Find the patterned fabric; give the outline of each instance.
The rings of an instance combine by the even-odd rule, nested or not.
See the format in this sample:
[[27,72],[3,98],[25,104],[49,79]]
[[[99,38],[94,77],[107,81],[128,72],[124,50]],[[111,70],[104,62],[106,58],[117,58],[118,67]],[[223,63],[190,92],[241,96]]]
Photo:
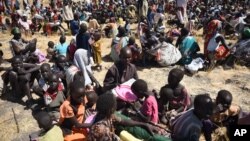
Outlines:
[[204,49],[204,53],[206,57],[208,52],[207,50],[208,44],[211,38],[216,34],[218,29],[221,25],[221,21],[217,20],[211,20],[213,21],[209,22],[206,30],[205,36]]
[[120,139],[114,132],[113,121],[111,120],[102,120],[94,124],[91,128],[89,133],[88,138],[87,140],[90,141],[120,141]]

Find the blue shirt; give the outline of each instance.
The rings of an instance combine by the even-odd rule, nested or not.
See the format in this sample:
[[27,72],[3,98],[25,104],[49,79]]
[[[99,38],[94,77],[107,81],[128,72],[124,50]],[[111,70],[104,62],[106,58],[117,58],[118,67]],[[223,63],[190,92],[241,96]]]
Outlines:
[[68,45],[66,42],[62,44],[61,43],[57,44],[55,48],[56,52],[60,55],[64,55],[66,57]]

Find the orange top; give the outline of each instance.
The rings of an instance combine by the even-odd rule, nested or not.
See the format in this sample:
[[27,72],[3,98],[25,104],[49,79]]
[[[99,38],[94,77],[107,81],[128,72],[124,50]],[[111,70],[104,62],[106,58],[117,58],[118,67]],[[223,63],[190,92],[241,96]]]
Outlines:
[[77,114],[75,115],[73,109],[70,105],[70,97],[68,97],[67,100],[66,99],[60,107],[60,118],[59,123],[62,123],[63,122],[65,118],[70,118],[75,116],[78,119],[76,120],[80,123],[83,123],[84,118],[85,106],[82,104],[77,107],[78,109]]

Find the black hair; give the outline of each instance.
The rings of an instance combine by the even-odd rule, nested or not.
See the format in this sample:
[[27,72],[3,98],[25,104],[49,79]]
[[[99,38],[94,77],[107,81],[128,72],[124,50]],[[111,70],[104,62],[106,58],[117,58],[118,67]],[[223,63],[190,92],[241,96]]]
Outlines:
[[208,102],[212,101],[212,100],[208,94],[202,94],[195,96],[194,101],[194,109],[197,109],[195,110],[200,109],[201,109],[205,107],[206,106]]
[[148,90],[148,86],[146,82],[147,81],[141,80],[143,79],[139,79],[137,80],[133,83],[131,87],[132,91],[139,92],[137,93],[143,94],[147,92]]
[[50,64],[48,63],[43,63],[40,68],[47,67],[50,69],[51,69]]
[[126,54],[128,53],[126,52],[131,52],[131,49],[128,47],[123,47],[120,52],[120,56],[122,57]]
[[187,36],[189,34],[189,30],[186,28],[182,28],[181,31],[181,35],[183,36]]
[[166,102],[172,99],[173,97],[174,99],[174,93],[173,89],[169,88],[167,88],[163,87],[160,92],[160,99],[164,102]]
[[117,103],[116,99],[113,94],[109,91],[100,96],[99,97],[96,104],[97,115],[95,119],[95,123],[99,121],[104,119],[105,118],[110,118],[114,112],[114,109],[115,111],[117,107]]
[[184,71],[180,70],[182,69],[175,68],[173,69],[169,72],[169,77],[175,77],[179,82],[183,79],[184,75]]
[[85,84],[84,81],[76,80],[70,83],[70,87],[69,90],[70,88],[69,92],[70,90],[70,95],[74,94],[76,91],[82,88],[86,89],[85,88]]
[[216,100],[219,99],[217,100],[221,100],[219,101],[223,103],[222,104],[226,103],[230,105],[231,105],[232,99],[233,99],[232,95],[229,91],[225,90],[220,90],[217,95]]
[[61,44],[65,43],[66,41],[66,36],[62,35],[61,35],[59,40]]
[[34,116],[38,123],[40,128],[42,128],[48,131],[50,129],[53,127],[52,120],[48,113],[44,111],[41,111],[37,113],[36,112],[35,116]]
[[87,30],[87,25],[83,23],[80,25],[79,33],[85,33]]
[[19,55],[14,56],[11,60],[11,63],[13,63],[17,60],[20,59],[23,63],[23,57]]
[[53,41],[49,41],[48,43],[48,47],[53,48],[54,46],[54,42]]
[[97,102],[98,98],[98,96],[96,92],[94,91],[89,91],[91,92],[86,92],[86,97],[88,102],[86,104],[86,108],[89,108],[93,106],[93,104]]
[[73,79],[73,81],[82,81],[80,82],[85,83],[84,79],[85,81],[84,75],[82,71],[77,71],[74,76]]
[[57,63],[64,58],[67,58],[63,55],[59,55],[56,57],[56,61]]
[[135,44],[135,38],[134,37],[130,37],[128,43],[128,45],[132,45]]

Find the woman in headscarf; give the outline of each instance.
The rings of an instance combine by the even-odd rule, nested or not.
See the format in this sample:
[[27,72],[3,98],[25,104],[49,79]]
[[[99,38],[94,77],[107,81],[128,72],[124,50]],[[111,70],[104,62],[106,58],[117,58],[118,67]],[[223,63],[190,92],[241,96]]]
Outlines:
[[209,67],[211,70],[214,66],[216,62],[216,60],[224,59],[228,55],[229,51],[229,49],[226,43],[224,38],[220,33],[222,26],[222,22],[219,20],[216,19],[209,22],[207,27],[207,31],[205,35],[204,52],[206,58],[208,59],[209,63]]
[[119,61],[119,57],[121,48],[126,47],[128,44],[129,39],[126,35],[126,31],[124,27],[119,27],[118,30],[118,35],[113,39],[111,47],[111,52],[110,56],[114,62]]
[[89,59],[87,50],[83,49],[77,49],[74,55],[73,63],[74,62],[72,66],[69,67],[66,71],[66,79],[68,87],[69,85],[73,80],[74,76],[77,72],[82,71],[84,78],[85,86],[90,86],[92,82],[92,81],[89,75],[90,74],[92,73],[90,61],[90,57]]
[[179,47],[180,53],[181,51],[182,58],[180,63],[183,64],[190,64],[192,60],[192,59],[197,52],[198,50],[199,52],[199,47],[198,43],[197,43],[195,38],[192,36],[190,34],[189,30],[185,28],[182,28],[181,30],[181,34],[177,41],[176,46]]

